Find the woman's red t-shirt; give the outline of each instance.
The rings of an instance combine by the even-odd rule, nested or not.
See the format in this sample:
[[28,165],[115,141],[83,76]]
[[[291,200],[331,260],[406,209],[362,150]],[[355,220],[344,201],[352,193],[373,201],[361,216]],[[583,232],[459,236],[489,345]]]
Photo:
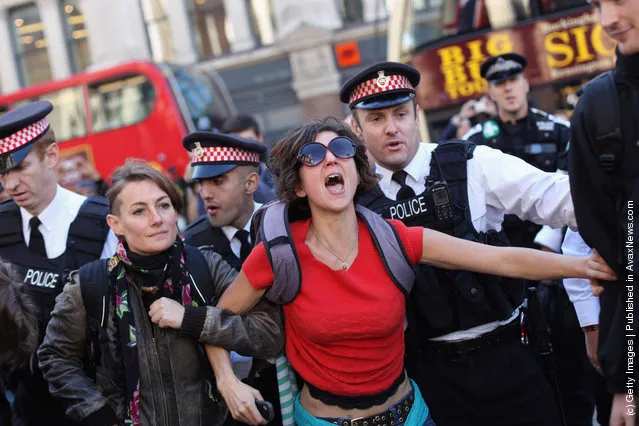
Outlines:
[[[286,354],[294,369],[312,385],[324,391],[343,396],[364,396],[381,392],[389,388],[403,371],[404,341],[405,298],[388,274],[365,224],[358,219],[359,241],[357,257],[347,271],[335,271],[316,259],[304,242],[310,226],[310,220],[291,223],[291,232],[299,258],[302,272],[302,284],[297,297],[283,308],[285,314]],[[244,263],[242,269],[253,287],[258,290],[267,289],[272,285],[274,277],[264,246],[261,242],[253,250]],[[397,231],[410,261],[414,266],[422,256],[423,228],[409,228],[399,221],[389,221]]]

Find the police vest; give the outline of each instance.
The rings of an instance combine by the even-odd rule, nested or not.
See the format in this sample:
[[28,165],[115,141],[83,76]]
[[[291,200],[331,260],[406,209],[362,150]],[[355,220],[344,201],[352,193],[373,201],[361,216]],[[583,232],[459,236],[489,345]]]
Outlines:
[[67,241],[67,247],[64,253],[55,259],[48,259],[33,253],[26,245],[23,237],[22,220],[19,207],[13,202],[5,203],[0,206],[0,257],[13,264],[18,271],[34,303],[39,310],[38,315],[42,327],[40,331],[42,337],[51,312],[55,303],[55,297],[61,292],[69,273],[84,264],[100,258],[109,229],[105,219],[108,212],[108,202],[102,197],[95,196],[86,198],[75,219],[70,225]]
[[549,172],[554,172],[558,169],[568,170],[565,159],[565,149],[570,137],[569,124],[543,111],[531,107],[521,132],[510,133],[505,129],[501,120],[490,120],[476,126],[468,139],[474,143],[488,146],[499,149],[504,152],[518,157],[530,164],[542,170]]
[[[525,287],[522,281],[471,272],[441,269],[419,264],[417,268],[417,276],[410,300],[415,319],[417,335],[427,339],[470,328],[493,321],[507,319],[523,301]],[[475,144],[465,141],[451,141],[440,144],[433,152],[429,177],[424,192],[408,200],[396,201],[387,198],[378,186],[372,192],[361,197],[359,203],[389,219],[400,219],[408,226],[422,226],[472,241],[498,246],[508,245],[503,231],[476,232],[471,220],[467,190],[467,162],[473,155]],[[431,188],[436,182],[445,182],[447,187],[452,214],[450,220],[442,221],[436,210],[437,201],[433,199]],[[434,161],[439,161],[440,168],[435,165]]]
[[230,265],[239,272],[243,262],[232,251],[229,240],[220,228],[214,228],[211,224],[206,214],[198,218],[184,231],[185,243],[195,247],[210,246]]

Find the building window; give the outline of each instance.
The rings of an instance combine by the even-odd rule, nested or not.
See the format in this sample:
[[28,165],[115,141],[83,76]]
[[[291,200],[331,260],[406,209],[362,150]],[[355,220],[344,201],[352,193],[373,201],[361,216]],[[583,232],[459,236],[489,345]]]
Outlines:
[[234,37],[233,29],[227,18],[223,0],[187,0],[189,3],[189,11],[195,38],[196,47],[201,57],[219,56],[231,52],[230,45]]
[[[364,21],[363,2],[362,0],[341,0],[338,4],[342,16],[345,23],[355,23]],[[379,4],[382,2],[378,0]]]
[[275,24],[273,0],[247,0],[247,8],[251,17],[252,26],[256,41],[257,41],[262,45],[267,45],[272,44],[275,40]]
[[85,17],[80,10],[78,6],[79,0],[60,0],[60,4],[62,9],[62,15],[67,22],[65,34],[68,50],[70,52],[72,69],[73,72],[83,71],[91,65],[91,61],[87,36],[87,30],[85,26]]
[[165,62],[173,60],[173,47],[172,36],[167,15],[168,1],[176,1],[174,0],[140,0],[152,54],[154,61],[159,62]]
[[13,32],[13,41],[16,63],[19,68],[19,73],[20,83],[25,86],[46,82],[52,79],[47,48],[47,41],[44,32],[44,25],[40,18],[38,9],[35,4],[29,4],[21,7],[9,9],[9,19]]

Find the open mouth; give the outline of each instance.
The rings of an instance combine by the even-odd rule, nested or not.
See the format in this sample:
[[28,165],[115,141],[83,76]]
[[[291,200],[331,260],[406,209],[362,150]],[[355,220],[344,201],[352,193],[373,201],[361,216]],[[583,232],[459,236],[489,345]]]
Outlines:
[[344,192],[344,181],[341,175],[337,173],[333,173],[328,176],[325,181],[325,185],[329,193],[334,194],[339,194]]
[[218,210],[219,212],[219,206],[210,204],[207,204],[206,206],[207,214],[212,215],[214,215]]

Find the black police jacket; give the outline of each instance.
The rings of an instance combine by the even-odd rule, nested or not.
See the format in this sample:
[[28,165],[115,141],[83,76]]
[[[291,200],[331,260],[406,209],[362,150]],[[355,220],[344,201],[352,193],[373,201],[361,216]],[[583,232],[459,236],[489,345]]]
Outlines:
[[[75,219],[70,226],[66,252],[54,259],[47,259],[33,253],[25,244],[22,229],[22,219],[19,208],[14,202],[0,204],[0,257],[14,265],[38,311],[39,331],[39,343],[43,340],[50,314],[54,307],[56,298],[61,292],[70,272],[84,264],[99,258],[109,231],[106,221],[108,210],[108,202],[102,197],[89,197],[82,205]],[[44,381],[33,357],[33,365],[20,369],[13,374],[10,380],[10,385],[15,394],[14,413],[27,425],[47,424],[52,425],[64,425],[73,423],[65,417],[60,405],[49,396],[48,384]],[[41,409],[33,410],[33,400],[39,400]]]
[[531,107],[527,116],[514,123],[504,123],[499,117],[474,126],[464,138],[478,145],[487,145],[520,158],[539,169],[549,172],[554,172],[558,169],[566,170],[565,153],[570,138],[570,130],[569,123],[543,111]]
[[232,251],[229,240],[220,228],[214,228],[211,224],[206,214],[199,217],[190,224],[184,232],[185,243],[192,246],[197,247],[210,246],[215,251],[220,254],[225,261],[238,271],[240,270],[243,262]]
[[[523,301],[524,291],[523,281],[465,271],[449,270],[420,265],[417,269],[417,278],[409,299],[414,316],[416,332],[420,341],[481,325],[489,322],[507,319]],[[477,232],[472,224],[467,193],[467,160],[472,158],[475,145],[464,141],[451,141],[441,144],[433,151],[440,163],[443,176],[440,176],[431,159],[431,171],[425,191],[408,200],[394,201],[386,197],[378,186],[373,191],[360,197],[359,203],[389,219],[399,219],[408,226],[420,226],[437,230],[461,238],[492,245],[508,245],[503,231]],[[442,178],[446,179],[450,209],[453,213],[451,220],[443,220],[437,214],[432,190]]]
[[[616,153],[617,163],[614,171],[606,172],[602,166],[600,157],[602,141],[596,139],[597,123],[602,108],[613,108],[600,97],[586,89],[579,100],[571,119],[573,137],[569,151],[569,167],[571,191],[580,233],[588,245],[596,249],[611,267],[615,268],[620,278],[620,282],[608,284],[600,298],[601,309],[600,316],[599,361],[607,381],[608,391],[625,394],[628,381],[628,344],[626,333],[636,335],[636,310],[633,303],[629,304],[628,285],[632,285],[636,278],[629,279],[635,272],[634,242],[637,225],[635,209],[639,204],[639,186],[636,181],[639,176],[639,113],[639,54],[625,56],[617,52],[617,61],[613,76],[618,96],[621,130],[621,151]],[[628,315],[634,315],[634,321],[628,321]],[[631,326],[632,331],[626,332],[626,324]],[[628,205],[629,201],[634,203],[633,208]]]

